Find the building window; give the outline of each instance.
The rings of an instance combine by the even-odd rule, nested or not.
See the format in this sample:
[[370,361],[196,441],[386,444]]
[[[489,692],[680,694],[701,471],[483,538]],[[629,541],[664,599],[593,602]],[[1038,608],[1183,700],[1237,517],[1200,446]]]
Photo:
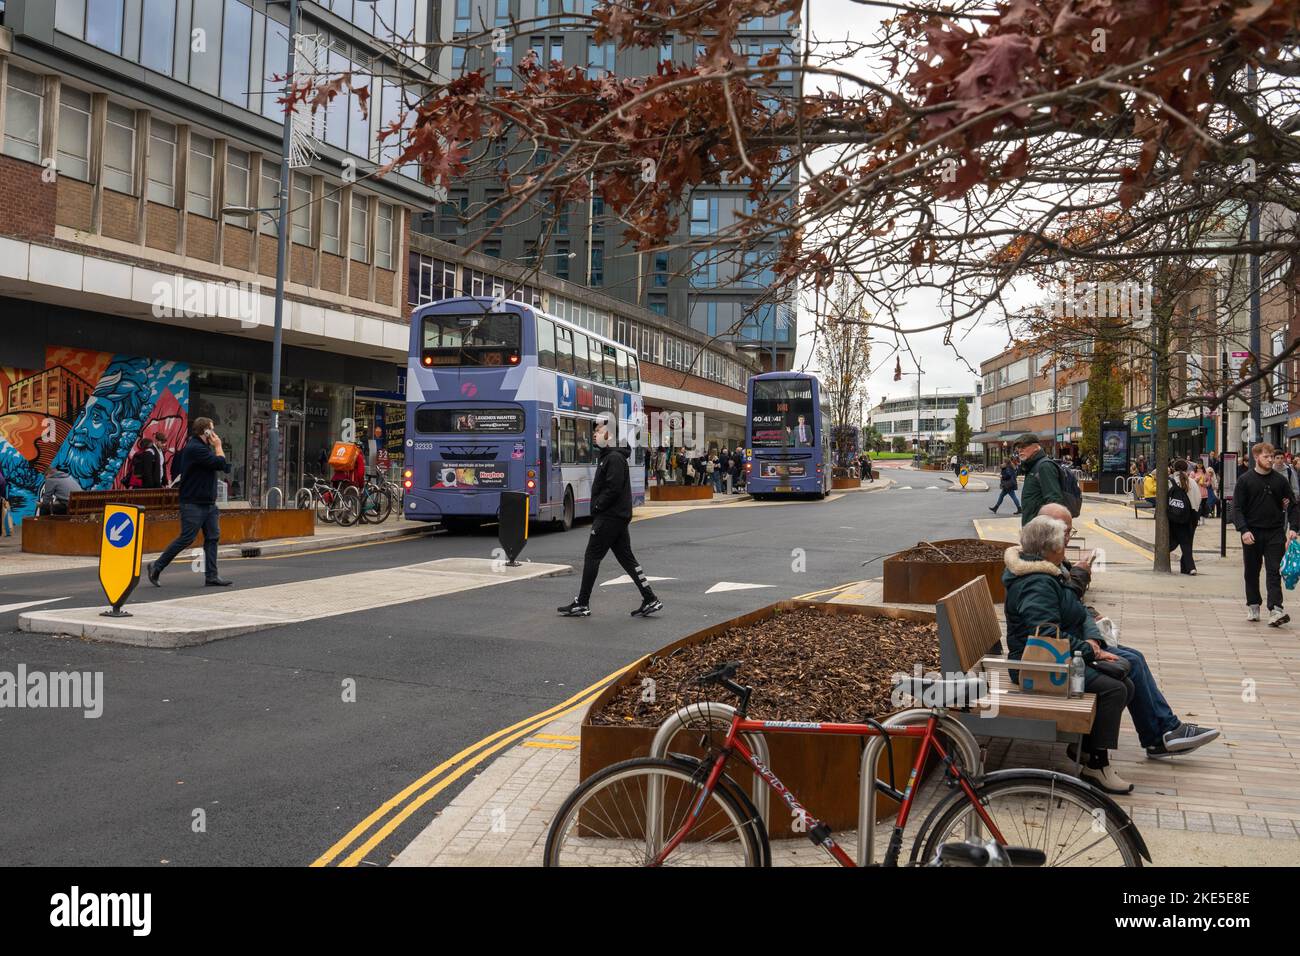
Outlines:
[[326,183],[322,207],[322,240],[321,247],[324,252],[338,255],[340,251],[340,231],[341,203],[339,190]]
[[55,29],[65,34],[79,38],[84,38],[85,4],[87,0],[57,0],[55,23]]
[[450,193],[447,200],[440,204],[439,212],[438,231],[439,235],[458,235],[464,233],[464,225],[461,218],[467,212],[469,199],[468,193],[460,191]]
[[513,59],[513,49],[508,46],[503,50],[494,51],[495,66],[494,71],[494,79],[497,84],[508,85],[512,83],[513,77],[512,63]]
[[568,243],[557,243],[554,255],[555,267],[555,274],[557,278],[568,280],[570,277],[569,257],[570,247]]
[[670,35],[661,38],[659,45],[659,62],[672,61],[673,57],[673,37]]
[[291,179],[290,209],[291,241],[300,245],[309,246],[313,245],[311,224],[312,212],[312,181],[308,174],[294,172]]
[[134,176],[135,158],[136,113],[129,109],[110,102],[108,106],[104,148],[104,167],[103,182],[106,187],[122,193],[135,194]]
[[89,160],[91,105],[91,94],[65,85],[60,92],[59,143],[57,161],[58,174],[89,182]]
[[[563,39],[558,37],[552,37],[550,40],[550,60],[555,63],[564,63],[563,43]],[[539,16],[543,15],[539,11]]]
[[691,203],[690,236],[708,236],[717,231],[717,198],[694,198]]
[[8,85],[6,91],[4,141],[3,153],[35,163],[40,163],[40,148],[43,118],[44,88],[44,78],[11,66],[8,70]]
[[159,73],[170,76],[173,72],[173,56],[176,9],[176,0],[145,0],[141,17],[140,60],[142,65]]
[[150,123],[150,137],[147,173],[146,198],[150,201],[173,207],[176,205],[175,196],[175,186],[177,131],[175,126],[153,118]]
[[[287,39],[287,27],[268,17],[266,21],[264,50],[261,106],[262,114],[268,118],[281,123],[284,121],[284,105],[277,101],[284,87],[283,78],[278,83],[274,77],[283,75],[287,67],[288,44]],[[337,102],[342,98],[337,96],[333,102]],[[327,115],[331,110],[327,107]]]
[[589,285],[594,287],[603,285],[604,271],[604,247],[600,245],[593,245],[590,251],[591,260],[589,267]]
[[[246,207],[250,205],[249,197],[250,177],[250,155],[246,152],[228,147],[226,153],[224,205],[235,207]],[[246,216],[226,216],[225,221],[230,224],[241,226],[247,228],[253,224]]]
[[123,17],[124,0],[87,0],[86,9],[85,41],[113,54],[120,54],[122,45]]
[[[206,53],[201,54],[191,53],[189,60],[189,85],[215,96],[221,93],[221,54],[223,42],[222,29],[224,5],[216,0],[200,0],[193,4],[191,30],[202,30],[205,38]],[[280,67],[279,72],[284,72],[284,68]]]
[[[667,300],[666,296],[657,296],[653,295],[649,297],[648,306],[650,311],[655,314],[663,316],[667,315]],[[649,358],[648,349],[643,345],[643,353],[646,358]]]
[[349,230],[351,259],[364,263],[369,261],[368,230],[368,210],[369,206],[368,197],[353,193],[351,200],[351,210]]
[[713,251],[699,251],[692,253],[690,283],[693,288],[713,288],[717,286],[717,262],[713,258]]
[[214,141],[206,137],[191,133],[189,139],[188,164],[186,176],[187,194],[186,211],[209,218],[213,217]]
[[587,43],[587,77],[593,79],[598,79],[612,74],[615,62],[615,44],[611,42],[598,43],[588,36]]
[[605,206],[603,198],[597,197],[592,197],[591,206],[592,232],[596,234],[602,234],[604,229]]
[[667,252],[656,252],[654,258],[654,262],[653,285],[658,288],[666,288],[668,284],[670,266],[669,255]]
[[471,29],[471,0],[455,0],[455,10],[454,33],[468,33]]
[[249,86],[248,80],[252,33],[252,9],[239,0],[226,0],[223,32],[220,53],[221,58],[220,95],[222,99],[242,107],[247,105]]
[[393,247],[395,208],[390,204],[378,203],[375,257],[375,264],[380,268],[391,270],[393,266]]
[[[260,177],[258,206],[267,209],[279,209],[280,173],[280,164],[262,160]],[[277,218],[259,213],[257,217],[260,231],[271,236],[277,236]]]

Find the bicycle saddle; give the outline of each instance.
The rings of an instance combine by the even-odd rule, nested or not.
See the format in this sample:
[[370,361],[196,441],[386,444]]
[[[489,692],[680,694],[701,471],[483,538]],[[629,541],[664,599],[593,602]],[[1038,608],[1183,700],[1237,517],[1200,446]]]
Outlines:
[[896,681],[893,686],[895,694],[903,694],[912,698],[923,706],[956,708],[971,707],[978,701],[988,696],[988,684],[985,675],[963,676],[955,678],[941,679],[909,676]]

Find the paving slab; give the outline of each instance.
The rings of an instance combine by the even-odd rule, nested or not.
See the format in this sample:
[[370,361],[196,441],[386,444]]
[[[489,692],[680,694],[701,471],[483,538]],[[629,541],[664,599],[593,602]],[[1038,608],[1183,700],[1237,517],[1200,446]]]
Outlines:
[[216,588],[200,596],[127,605],[130,617],[113,618],[101,616],[105,606],[36,611],[19,615],[19,630],[137,646],[171,648],[196,645],[287,624],[426,599],[436,596],[520,580],[572,574],[573,566],[527,562],[513,568],[491,559],[452,558],[252,589]]

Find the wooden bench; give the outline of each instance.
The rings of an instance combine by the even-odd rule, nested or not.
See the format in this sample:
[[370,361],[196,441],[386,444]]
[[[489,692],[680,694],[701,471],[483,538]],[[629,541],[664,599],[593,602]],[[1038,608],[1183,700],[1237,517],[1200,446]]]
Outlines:
[[1147,501],[1141,494],[1139,490],[1141,485],[1138,483],[1134,485],[1131,503],[1134,510],[1135,518],[1139,517],[1140,511],[1149,511],[1153,520],[1155,516],[1155,507],[1154,503]]
[[179,488],[160,488],[158,489],[134,489],[72,492],[69,497],[68,515],[102,514],[104,506],[108,504],[125,504],[134,505],[148,510],[164,512],[175,512],[179,510]]
[[942,670],[945,674],[966,673],[988,673],[990,698],[996,695],[996,701],[953,713],[976,736],[1079,743],[1091,727],[1095,716],[1096,700],[1093,694],[1069,697],[1024,692],[1011,682],[1008,672],[1011,668],[1065,671],[1065,664],[1029,665],[1003,657],[1002,630],[986,580],[982,575],[943,597],[936,604]]

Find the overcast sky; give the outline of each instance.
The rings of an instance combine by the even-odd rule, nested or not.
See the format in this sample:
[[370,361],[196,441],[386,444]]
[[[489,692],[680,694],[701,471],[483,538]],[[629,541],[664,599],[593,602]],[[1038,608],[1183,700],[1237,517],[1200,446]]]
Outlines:
[[[908,340],[922,367],[922,392],[932,394],[937,386],[953,391],[974,391],[980,362],[1002,352],[1010,343],[1001,309],[995,313],[987,315],[972,329],[964,328],[954,333],[953,339],[962,357],[974,368],[974,373],[954,355],[952,348],[943,345],[943,330],[911,336]],[[848,0],[815,0],[812,4],[812,35],[815,41],[832,41],[874,35],[881,13]],[[896,354],[891,336],[873,347],[871,373],[867,387],[869,407],[887,397],[894,398],[917,392],[916,375],[905,375],[898,383],[893,380]],[[940,314],[937,295],[931,290],[919,290],[896,315],[903,328],[932,324]],[[794,367],[818,370],[813,353],[811,297],[805,297],[801,307],[800,338]],[[1028,306],[1037,297],[1028,289],[1022,301],[1013,301],[1016,307]],[[916,369],[911,356],[902,354],[904,372]],[[869,67],[865,63],[854,67],[855,72],[865,72]]]

